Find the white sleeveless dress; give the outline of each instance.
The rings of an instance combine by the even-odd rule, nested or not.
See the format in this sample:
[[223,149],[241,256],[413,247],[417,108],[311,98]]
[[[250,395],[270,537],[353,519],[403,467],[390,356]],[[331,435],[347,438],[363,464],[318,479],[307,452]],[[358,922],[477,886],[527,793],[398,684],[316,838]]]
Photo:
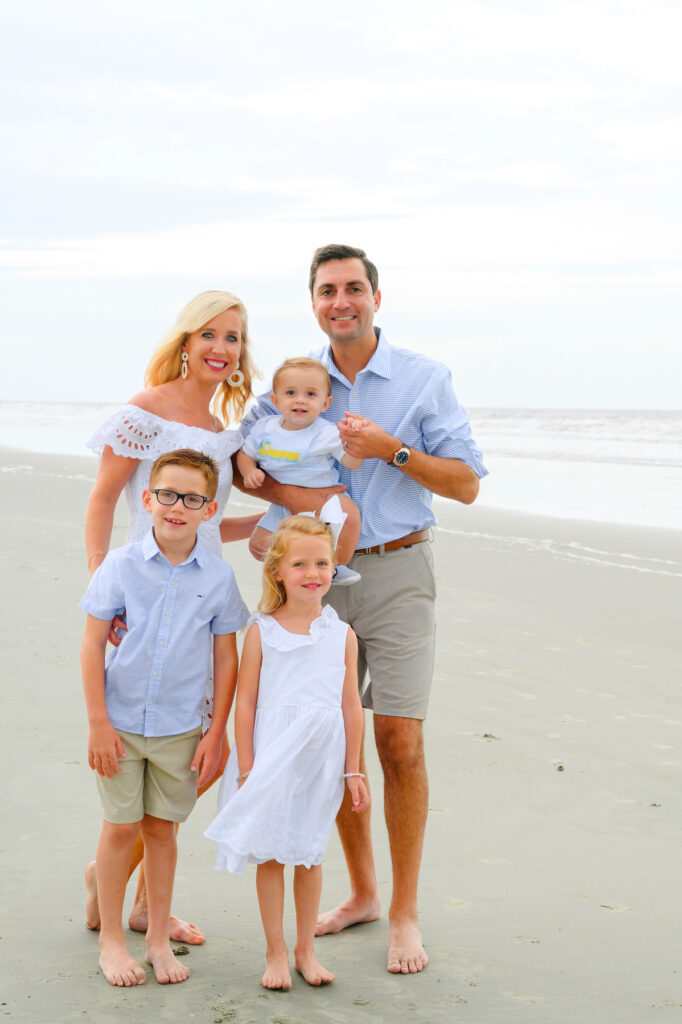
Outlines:
[[253,769],[240,789],[236,780],[239,773],[236,746],[231,752],[219,791],[219,813],[204,833],[217,847],[216,867],[241,875],[247,862],[258,863],[274,860],[284,864],[311,866],[321,863],[344,792],[345,732],[341,703],[345,673],[345,647],[349,628],[328,605],[312,624],[309,635],[289,633],[272,616],[256,614],[250,621],[258,624],[263,655],[255,720]]
[[115,455],[138,459],[139,464],[125,488],[129,519],[126,543],[142,539],[152,526],[151,514],[142,507],[142,493],[148,486],[151,467],[159,456],[175,449],[188,448],[202,452],[214,459],[219,468],[218,509],[213,519],[200,524],[198,534],[204,546],[217,556],[222,557],[222,546],[219,530],[224,508],[229,496],[232,480],[231,456],[242,444],[240,432],[236,430],[212,431],[167,420],[132,405],[126,405],[106,419],[87,442],[87,446],[100,455],[105,445],[111,446]]

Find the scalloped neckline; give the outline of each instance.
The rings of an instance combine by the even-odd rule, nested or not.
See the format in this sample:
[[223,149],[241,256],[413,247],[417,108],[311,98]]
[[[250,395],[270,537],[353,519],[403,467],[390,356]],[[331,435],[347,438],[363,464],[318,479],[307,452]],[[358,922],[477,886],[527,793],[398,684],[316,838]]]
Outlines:
[[330,618],[331,617],[327,614],[328,606],[323,606],[322,610],[319,616],[312,620],[310,625],[309,632],[305,633],[297,633],[287,629],[271,614],[267,616],[274,623],[285,633],[290,636],[299,637],[297,636],[311,638],[314,624],[321,620]]
[[198,430],[204,433],[209,433],[215,436],[219,436],[227,432],[239,433],[233,428],[223,427],[221,431],[216,431],[201,427],[184,423],[178,420],[169,420],[131,403],[126,403],[121,410],[129,409],[133,409],[147,416],[149,416],[163,423],[171,425],[175,424],[186,429]]

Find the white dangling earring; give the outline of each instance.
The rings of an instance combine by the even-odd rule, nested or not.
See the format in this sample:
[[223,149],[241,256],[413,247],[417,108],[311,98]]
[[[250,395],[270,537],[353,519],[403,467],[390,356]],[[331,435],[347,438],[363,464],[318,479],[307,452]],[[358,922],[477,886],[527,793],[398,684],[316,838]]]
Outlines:
[[188,375],[188,353],[185,351],[183,351],[181,357],[182,361],[181,372],[181,376],[183,380],[186,380]]
[[241,387],[244,382],[244,375],[237,364],[237,367],[228,378],[228,382],[229,386],[233,388],[237,388]]

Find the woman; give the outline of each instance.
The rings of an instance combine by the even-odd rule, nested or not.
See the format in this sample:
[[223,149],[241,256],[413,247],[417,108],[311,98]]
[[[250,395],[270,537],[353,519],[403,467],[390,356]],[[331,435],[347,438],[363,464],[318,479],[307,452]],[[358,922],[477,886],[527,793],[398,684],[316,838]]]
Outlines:
[[[231,454],[242,445],[238,431],[225,429],[224,420],[240,419],[252,391],[252,381],[255,371],[250,358],[246,309],[239,299],[229,292],[209,291],[196,296],[181,311],[176,322],[152,356],[145,375],[146,389],[104,422],[87,444],[101,455],[97,477],[86,509],[85,540],[90,574],[102,563],[109,547],[115,508],[121,493],[125,489],[129,515],[127,543],[145,536],[151,525],[151,516],[142,508],[142,492],[148,485],[151,466],[159,454],[179,448],[197,448],[212,457],[219,465],[218,512],[213,519],[199,526],[199,538],[208,549],[220,556],[223,542],[248,538],[261,515],[221,519],[232,482]],[[129,924],[132,930],[145,931],[147,926],[146,890],[142,863]],[[93,929],[99,928],[95,861],[86,867],[86,924]],[[168,929],[171,939],[200,945],[205,938],[196,926],[171,915]],[[143,844],[139,836],[129,865],[131,875],[143,857]],[[225,742],[217,777],[222,773],[229,751]],[[211,718],[211,695],[207,693],[205,718]],[[117,619],[112,625],[125,628],[125,623]],[[120,643],[112,629],[112,642]]]

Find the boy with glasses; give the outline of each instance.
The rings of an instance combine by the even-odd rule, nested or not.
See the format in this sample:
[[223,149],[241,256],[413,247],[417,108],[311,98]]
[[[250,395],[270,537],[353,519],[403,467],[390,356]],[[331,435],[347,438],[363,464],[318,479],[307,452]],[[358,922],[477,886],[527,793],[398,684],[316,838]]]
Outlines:
[[[197,785],[206,784],[217,771],[221,744],[234,695],[238,663],[235,634],[249,618],[230,566],[204,549],[196,537],[199,524],[215,515],[218,470],[212,459],[200,453],[184,449],[164,454],[154,464],[142,501],[152,517],[153,528],[143,540],[111,551],[94,575],[80,606],[88,613],[80,661],[89,725],[88,761],[97,778],[104,819],[96,858],[100,915],[100,968],[111,985],[127,987],[145,982],[145,970],[127,951],[121,919],[130,851],[139,830],[144,838],[149,911],[145,956],[160,983],[184,982],[190,973],[175,957],[168,939],[168,921],[175,869],[177,824],[187,818],[196,800]],[[128,630],[105,662],[105,651],[112,618],[126,610]],[[213,655],[214,705],[210,729],[201,737],[201,714]]]

